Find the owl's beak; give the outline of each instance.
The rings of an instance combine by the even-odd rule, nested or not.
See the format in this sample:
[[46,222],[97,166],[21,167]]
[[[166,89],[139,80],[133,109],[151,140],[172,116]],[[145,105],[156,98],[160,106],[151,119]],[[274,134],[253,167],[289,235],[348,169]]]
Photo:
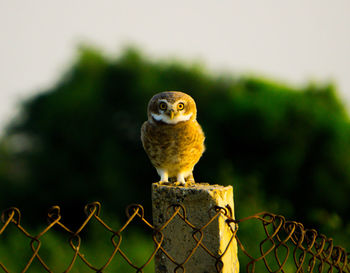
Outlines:
[[170,109],[172,110],[169,111],[170,119],[173,119],[175,114],[174,115],[174,110]]

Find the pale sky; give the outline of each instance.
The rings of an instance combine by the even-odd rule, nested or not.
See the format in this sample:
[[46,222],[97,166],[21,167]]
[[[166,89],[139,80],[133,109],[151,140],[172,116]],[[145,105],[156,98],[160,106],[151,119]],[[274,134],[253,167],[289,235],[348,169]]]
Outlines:
[[158,0],[136,1],[100,0],[0,0],[0,135],[4,126],[18,111],[20,102],[39,91],[52,86],[71,63],[78,44],[87,42],[97,46],[109,54],[117,55],[126,44],[135,44],[149,56],[157,59],[171,57],[177,57],[190,61],[201,60],[209,70],[246,74],[261,75],[296,86],[304,86],[310,79],[322,82],[332,81],[338,86],[338,90],[346,105],[350,106],[350,0],[178,0],[174,1]]

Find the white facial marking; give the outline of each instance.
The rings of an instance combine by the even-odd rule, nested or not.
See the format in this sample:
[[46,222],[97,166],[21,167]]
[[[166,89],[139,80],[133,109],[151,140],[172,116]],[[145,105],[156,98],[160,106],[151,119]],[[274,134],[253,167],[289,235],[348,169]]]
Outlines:
[[168,105],[169,105],[167,100],[165,99],[160,99],[159,102],[163,102],[167,104]]
[[170,119],[170,117],[163,113],[164,114],[159,114],[151,113],[152,117],[157,121],[161,121],[168,124],[177,124],[178,122],[187,121],[191,118],[192,114],[192,113],[185,115],[180,115],[176,116],[172,119]]

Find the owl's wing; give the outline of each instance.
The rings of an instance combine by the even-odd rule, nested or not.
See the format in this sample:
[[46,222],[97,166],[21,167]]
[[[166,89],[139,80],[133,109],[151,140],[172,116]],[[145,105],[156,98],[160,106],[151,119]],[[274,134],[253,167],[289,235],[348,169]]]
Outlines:
[[146,151],[145,145],[146,143],[146,146],[148,141],[146,136],[147,134],[147,130],[148,122],[146,122],[148,121],[144,122],[141,128],[141,140],[142,144]]
[[194,123],[195,130],[194,128],[194,132],[194,136],[195,134],[193,144],[194,146],[198,151],[201,155],[205,150],[205,146],[204,143],[205,139],[205,135],[203,131],[201,126],[200,125],[196,120]]
[[157,133],[153,132],[156,130],[155,126],[150,123],[151,122],[145,121],[147,122],[144,122],[141,128],[141,140],[144,148],[147,154],[149,154],[151,148],[157,140],[155,139],[157,135]]

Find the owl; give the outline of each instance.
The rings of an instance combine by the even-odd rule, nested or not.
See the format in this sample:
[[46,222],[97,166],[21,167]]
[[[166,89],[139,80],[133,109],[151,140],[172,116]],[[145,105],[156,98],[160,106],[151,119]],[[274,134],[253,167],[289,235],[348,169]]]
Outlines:
[[205,137],[201,127],[196,119],[197,111],[195,102],[193,98],[183,92],[171,91],[166,91],[153,96],[149,102],[148,107],[148,120],[143,123],[141,130],[141,138],[144,149],[160,177],[160,182],[164,184],[169,184],[169,180],[184,186],[195,182],[193,176],[193,169],[195,165],[199,160],[205,149],[204,143]]

